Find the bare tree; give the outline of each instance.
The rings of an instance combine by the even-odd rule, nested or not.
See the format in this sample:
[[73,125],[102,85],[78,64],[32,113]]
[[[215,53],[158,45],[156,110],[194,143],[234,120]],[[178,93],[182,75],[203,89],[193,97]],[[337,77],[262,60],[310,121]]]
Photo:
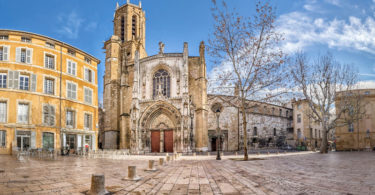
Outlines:
[[281,68],[284,64],[285,60],[285,55],[280,48],[280,43],[283,39],[281,34],[275,31],[275,17],[274,8],[267,2],[258,2],[255,7],[255,14],[251,17],[245,17],[241,16],[234,10],[230,10],[223,1],[222,6],[218,6],[215,0],[212,0],[214,6],[212,10],[213,16],[215,21],[214,26],[214,31],[209,39],[208,52],[213,57],[216,68],[216,78],[209,81],[216,83],[216,86],[208,85],[217,93],[224,93],[233,92],[235,86],[238,91],[235,95],[234,101],[240,110],[242,119],[244,150],[244,160],[248,160],[247,135],[247,125],[246,110],[250,108],[246,101],[248,99],[260,101],[266,101],[278,97],[282,85],[280,84],[285,78],[282,76],[284,72]]
[[[298,88],[304,97],[308,102],[309,107],[311,111],[309,115],[314,121],[321,124],[323,132],[320,153],[328,153],[328,143],[327,134],[333,129],[342,124],[340,120],[345,112],[349,109],[348,104],[351,100],[351,92],[356,86],[358,75],[349,65],[342,65],[334,59],[334,58],[329,52],[325,55],[317,57],[315,60],[311,61],[302,53],[298,53],[293,61],[294,67],[292,71],[292,75]],[[335,105],[335,100],[340,96],[340,105]],[[334,112],[335,106],[341,109],[336,109],[336,113]]]

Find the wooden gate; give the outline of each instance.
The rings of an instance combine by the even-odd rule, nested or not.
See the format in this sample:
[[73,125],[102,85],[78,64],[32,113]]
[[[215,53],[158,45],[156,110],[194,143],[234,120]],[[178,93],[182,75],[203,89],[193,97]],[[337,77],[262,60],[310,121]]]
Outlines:
[[173,130],[167,130],[165,131],[164,132],[164,152],[173,152]]
[[160,152],[160,131],[151,131],[151,152]]

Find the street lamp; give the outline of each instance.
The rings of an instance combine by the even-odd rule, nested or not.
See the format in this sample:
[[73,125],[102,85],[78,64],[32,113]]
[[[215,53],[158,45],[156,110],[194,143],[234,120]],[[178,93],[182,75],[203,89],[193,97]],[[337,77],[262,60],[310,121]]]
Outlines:
[[211,108],[211,110],[215,113],[216,117],[217,127],[216,131],[217,135],[218,141],[217,155],[216,160],[221,160],[220,154],[221,142],[221,130],[219,124],[219,120],[220,114],[222,111],[222,105],[218,103],[215,103]]
[[190,127],[190,144],[191,150],[192,152],[194,147],[194,143],[193,139],[194,141],[193,126],[194,110],[191,106],[190,111],[191,124]]

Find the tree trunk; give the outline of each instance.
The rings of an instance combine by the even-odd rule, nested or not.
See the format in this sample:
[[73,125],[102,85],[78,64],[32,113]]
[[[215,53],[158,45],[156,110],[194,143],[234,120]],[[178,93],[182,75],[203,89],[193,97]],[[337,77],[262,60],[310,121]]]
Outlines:
[[327,132],[326,128],[323,128],[323,135],[321,144],[320,153],[328,153],[328,141],[327,136],[328,132]]
[[242,115],[243,131],[244,135],[243,139],[244,149],[244,160],[246,161],[248,160],[248,156],[247,139],[247,129],[246,131],[247,123],[246,117],[245,104],[245,98],[241,98],[241,105]]

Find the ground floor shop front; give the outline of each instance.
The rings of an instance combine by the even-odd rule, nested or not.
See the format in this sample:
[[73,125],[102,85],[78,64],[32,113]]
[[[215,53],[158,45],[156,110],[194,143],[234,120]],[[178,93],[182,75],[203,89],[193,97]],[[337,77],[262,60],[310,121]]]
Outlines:
[[40,150],[51,151],[60,151],[61,147],[61,143],[64,148],[71,153],[76,153],[77,151],[90,150],[96,150],[97,137],[96,132],[92,131],[72,130],[62,130],[62,133],[60,135],[60,130],[53,128],[47,128],[31,126],[13,126],[9,125],[0,127],[0,154],[16,154],[21,151]]

